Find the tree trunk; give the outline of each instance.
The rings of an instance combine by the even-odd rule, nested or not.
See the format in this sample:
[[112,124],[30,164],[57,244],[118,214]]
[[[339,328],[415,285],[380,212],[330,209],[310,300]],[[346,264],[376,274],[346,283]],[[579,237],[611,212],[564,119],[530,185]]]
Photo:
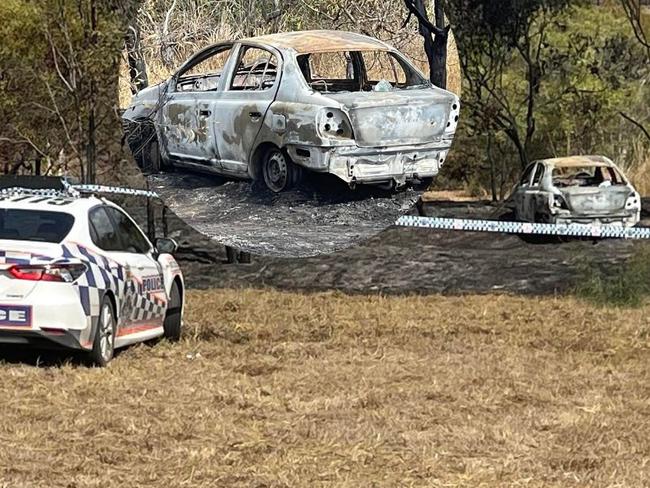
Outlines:
[[445,35],[435,35],[433,43],[433,60],[431,68],[431,80],[436,86],[447,89],[447,54],[448,36],[449,30],[446,24],[445,13],[445,7],[444,0],[433,0],[433,5],[436,27],[445,32]]
[[495,163],[492,150],[493,135],[492,132],[488,132],[487,151],[486,149],[490,170],[490,182],[492,198],[492,201],[495,202],[498,200],[497,188],[496,183],[496,174]]
[[133,95],[149,86],[146,64],[142,51],[140,32],[137,22],[135,22],[129,26],[125,40],[125,44],[127,52],[127,57],[129,69],[131,88]]
[[[425,3],[425,0],[405,0],[406,7],[409,11],[409,20],[413,14],[417,17],[419,24],[419,32],[424,39],[424,48],[430,69],[430,80],[433,84],[442,88],[446,88],[446,77],[447,43],[449,36],[450,26],[440,28],[429,20]],[[443,0],[438,0],[434,6],[436,17],[444,27],[445,21]]]
[[[87,99],[88,109],[88,116],[86,147],[86,183],[93,185],[96,181],[97,140],[97,124],[96,120],[97,112],[97,102],[98,94],[97,85],[95,79],[91,79],[89,86],[89,91]],[[89,43],[94,47],[98,40],[98,14],[96,5],[94,0],[91,0],[89,13],[90,17]]]

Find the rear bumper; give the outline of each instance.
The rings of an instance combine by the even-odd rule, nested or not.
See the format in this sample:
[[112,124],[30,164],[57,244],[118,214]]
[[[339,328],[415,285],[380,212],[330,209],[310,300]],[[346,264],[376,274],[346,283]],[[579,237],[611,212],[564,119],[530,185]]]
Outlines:
[[[85,313],[79,293],[73,286],[59,283],[51,283],[39,282],[38,286],[23,300],[16,300],[4,298],[0,301],[0,344],[17,344],[47,346],[77,349],[87,349],[91,347],[90,340],[90,334],[92,326],[92,319]],[[20,322],[15,318],[20,317]]]
[[16,330],[0,329],[0,345],[13,345],[38,348],[43,349],[85,350],[89,349],[89,344],[81,345],[78,332],[66,331]]
[[393,181],[399,184],[403,184],[409,181],[424,178],[433,177],[437,175],[448,154],[452,141],[450,137],[439,142],[426,145],[383,148],[363,148],[356,146],[323,147],[291,146],[287,148],[292,160],[298,164],[313,171],[332,173],[350,185],[358,183],[381,183]]
[[573,215],[569,213],[565,214],[556,214],[553,219],[552,223],[569,225],[572,224],[595,225],[609,225],[627,227],[632,227],[639,223],[640,219],[639,213],[633,213],[625,213],[613,215]]

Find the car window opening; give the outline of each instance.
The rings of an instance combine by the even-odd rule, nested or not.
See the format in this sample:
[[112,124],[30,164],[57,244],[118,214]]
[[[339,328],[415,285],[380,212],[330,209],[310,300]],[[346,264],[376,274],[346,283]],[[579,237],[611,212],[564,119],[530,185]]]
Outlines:
[[313,90],[324,93],[362,92],[404,90],[428,87],[432,85],[406,62],[392,52],[378,50],[376,51],[346,51],[324,52],[305,54],[298,56],[298,63],[305,81]]
[[263,49],[252,47],[244,48],[234,74],[230,89],[237,91],[263,91],[273,87],[277,78],[278,63],[275,55]]
[[35,210],[15,209],[0,209],[0,239],[9,240],[55,243],[61,243],[71,230],[75,220],[73,216],[67,213]]
[[614,167],[604,166],[579,166],[581,167],[570,166],[564,167],[560,166],[556,166],[553,171],[553,185],[560,188],[573,187],[603,187],[621,185],[625,185],[626,183],[623,177]]
[[232,48],[228,46],[213,54],[189,68],[181,74],[177,82],[177,91],[184,92],[202,92],[217,91],[224,67],[230,56]]

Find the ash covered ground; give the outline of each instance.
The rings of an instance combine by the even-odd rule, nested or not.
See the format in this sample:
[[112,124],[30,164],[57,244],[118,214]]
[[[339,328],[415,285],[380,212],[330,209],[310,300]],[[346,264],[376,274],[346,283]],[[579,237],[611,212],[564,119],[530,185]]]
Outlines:
[[[211,288],[268,287],[291,290],[317,291],[334,289],[349,292],[375,292],[387,294],[432,293],[452,294],[502,292],[531,295],[545,295],[570,291],[576,285],[586,264],[613,270],[647,242],[624,240],[574,240],[566,243],[555,240],[527,242],[513,235],[442,231],[392,227],[357,246],[331,254],[299,259],[253,256],[252,265],[226,264],[224,249],[174,218],[170,223],[171,235],[179,240],[181,247],[177,257],[183,268],[188,286],[195,288]],[[427,215],[468,218],[508,218],[506,211],[487,202],[465,202],[436,201],[425,203],[423,210]],[[650,200],[644,202],[644,225],[650,224]]]
[[216,242],[261,255],[280,257],[301,257],[332,253],[371,238],[390,226],[413,206],[421,193],[411,189],[392,194],[370,187],[360,187],[353,191],[330,175],[313,175],[297,189],[281,194],[275,194],[248,181],[234,181],[206,175],[175,172],[149,176],[150,186],[180,218]]

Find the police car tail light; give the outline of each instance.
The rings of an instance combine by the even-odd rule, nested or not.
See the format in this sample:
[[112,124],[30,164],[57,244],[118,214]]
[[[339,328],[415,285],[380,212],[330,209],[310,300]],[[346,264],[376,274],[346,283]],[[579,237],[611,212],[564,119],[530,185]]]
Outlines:
[[35,281],[66,282],[69,283],[73,282],[81,276],[87,270],[84,264],[73,264],[37,265],[15,265],[9,269],[9,273],[13,278],[22,280]]

